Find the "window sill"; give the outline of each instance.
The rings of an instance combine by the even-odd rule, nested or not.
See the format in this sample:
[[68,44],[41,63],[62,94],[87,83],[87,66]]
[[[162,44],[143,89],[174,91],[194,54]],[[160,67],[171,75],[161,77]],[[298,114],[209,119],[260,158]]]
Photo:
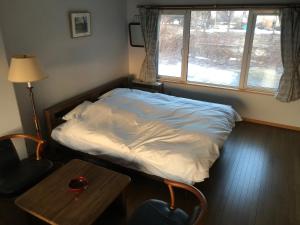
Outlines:
[[204,88],[215,89],[224,90],[228,91],[239,92],[247,93],[264,95],[269,96],[274,96],[275,94],[274,92],[265,90],[259,90],[247,88],[244,89],[226,86],[209,85],[207,84],[191,82],[186,82],[179,79],[178,80],[172,79],[165,79],[161,78],[160,77],[159,82],[166,83],[172,83],[184,85],[189,86],[206,87]]

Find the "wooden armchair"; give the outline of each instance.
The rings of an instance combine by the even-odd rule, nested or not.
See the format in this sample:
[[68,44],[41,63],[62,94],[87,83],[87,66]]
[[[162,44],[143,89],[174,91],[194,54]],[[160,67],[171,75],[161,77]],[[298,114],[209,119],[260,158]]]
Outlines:
[[[41,159],[42,152],[45,142],[41,139],[37,137],[25,134],[13,134],[0,137],[0,195],[5,197],[9,197],[17,195],[23,192],[28,188],[32,186],[40,180],[52,170],[53,164],[52,162],[46,159]],[[36,143],[35,154],[36,152],[35,159],[29,158],[20,160],[17,153],[14,145],[11,139],[15,138],[21,138],[25,139],[30,140]]]
[[[129,221],[129,225],[185,225],[203,225],[203,220],[205,215],[207,211],[207,202],[205,197],[198,189],[193,186],[178,182],[169,180],[164,180],[165,184],[168,186],[171,198],[169,203],[159,200],[155,199],[151,199],[144,202],[133,214]],[[192,215],[188,215],[186,212],[179,208],[175,208],[175,199],[174,188],[178,188],[183,189],[192,193],[197,199],[198,203],[193,212]]]

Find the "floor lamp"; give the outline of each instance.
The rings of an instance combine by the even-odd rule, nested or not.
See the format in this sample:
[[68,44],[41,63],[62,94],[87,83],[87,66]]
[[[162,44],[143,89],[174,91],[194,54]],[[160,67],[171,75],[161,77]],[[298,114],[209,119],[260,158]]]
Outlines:
[[36,110],[33,92],[33,88],[32,83],[33,82],[46,78],[37,62],[36,57],[23,55],[24,56],[18,56],[12,57],[8,76],[8,80],[15,83],[27,83],[27,87],[29,92],[33,111],[33,119],[36,131],[36,135],[41,138],[42,138],[38,116]]

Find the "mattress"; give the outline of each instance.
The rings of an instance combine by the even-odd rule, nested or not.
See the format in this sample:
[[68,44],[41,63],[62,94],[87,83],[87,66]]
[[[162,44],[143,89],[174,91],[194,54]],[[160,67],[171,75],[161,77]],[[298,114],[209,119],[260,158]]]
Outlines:
[[101,96],[99,100],[86,106],[76,117],[70,119],[53,130],[51,137],[61,144],[72,149],[95,155],[111,160],[115,163],[149,174],[186,183],[200,182],[209,177],[209,169],[219,156],[219,150],[222,146],[235,125],[235,122],[241,120],[240,116],[231,106],[188,99],[157,93],[151,93],[133,89],[117,88]]

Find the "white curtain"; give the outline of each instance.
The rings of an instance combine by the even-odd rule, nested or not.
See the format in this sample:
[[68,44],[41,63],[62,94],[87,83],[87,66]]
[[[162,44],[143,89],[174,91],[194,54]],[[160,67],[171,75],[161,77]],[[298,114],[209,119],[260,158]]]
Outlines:
[[145,51],[146,55],[144,61],[142,65],[138,79],[142,81],[151,83],[156,82],[158,69],[157,62],[158,40],[158,30],[159,10],[157,9],[141,8],[140,10],[141,26],[144,39],[145,47]]
[[281,49],[282,59],[284,71],[280,81],[278,89],[276,98],[281,101],[286,102],[294,101],[300,98],[300,8],[286,8],[281,10]]

